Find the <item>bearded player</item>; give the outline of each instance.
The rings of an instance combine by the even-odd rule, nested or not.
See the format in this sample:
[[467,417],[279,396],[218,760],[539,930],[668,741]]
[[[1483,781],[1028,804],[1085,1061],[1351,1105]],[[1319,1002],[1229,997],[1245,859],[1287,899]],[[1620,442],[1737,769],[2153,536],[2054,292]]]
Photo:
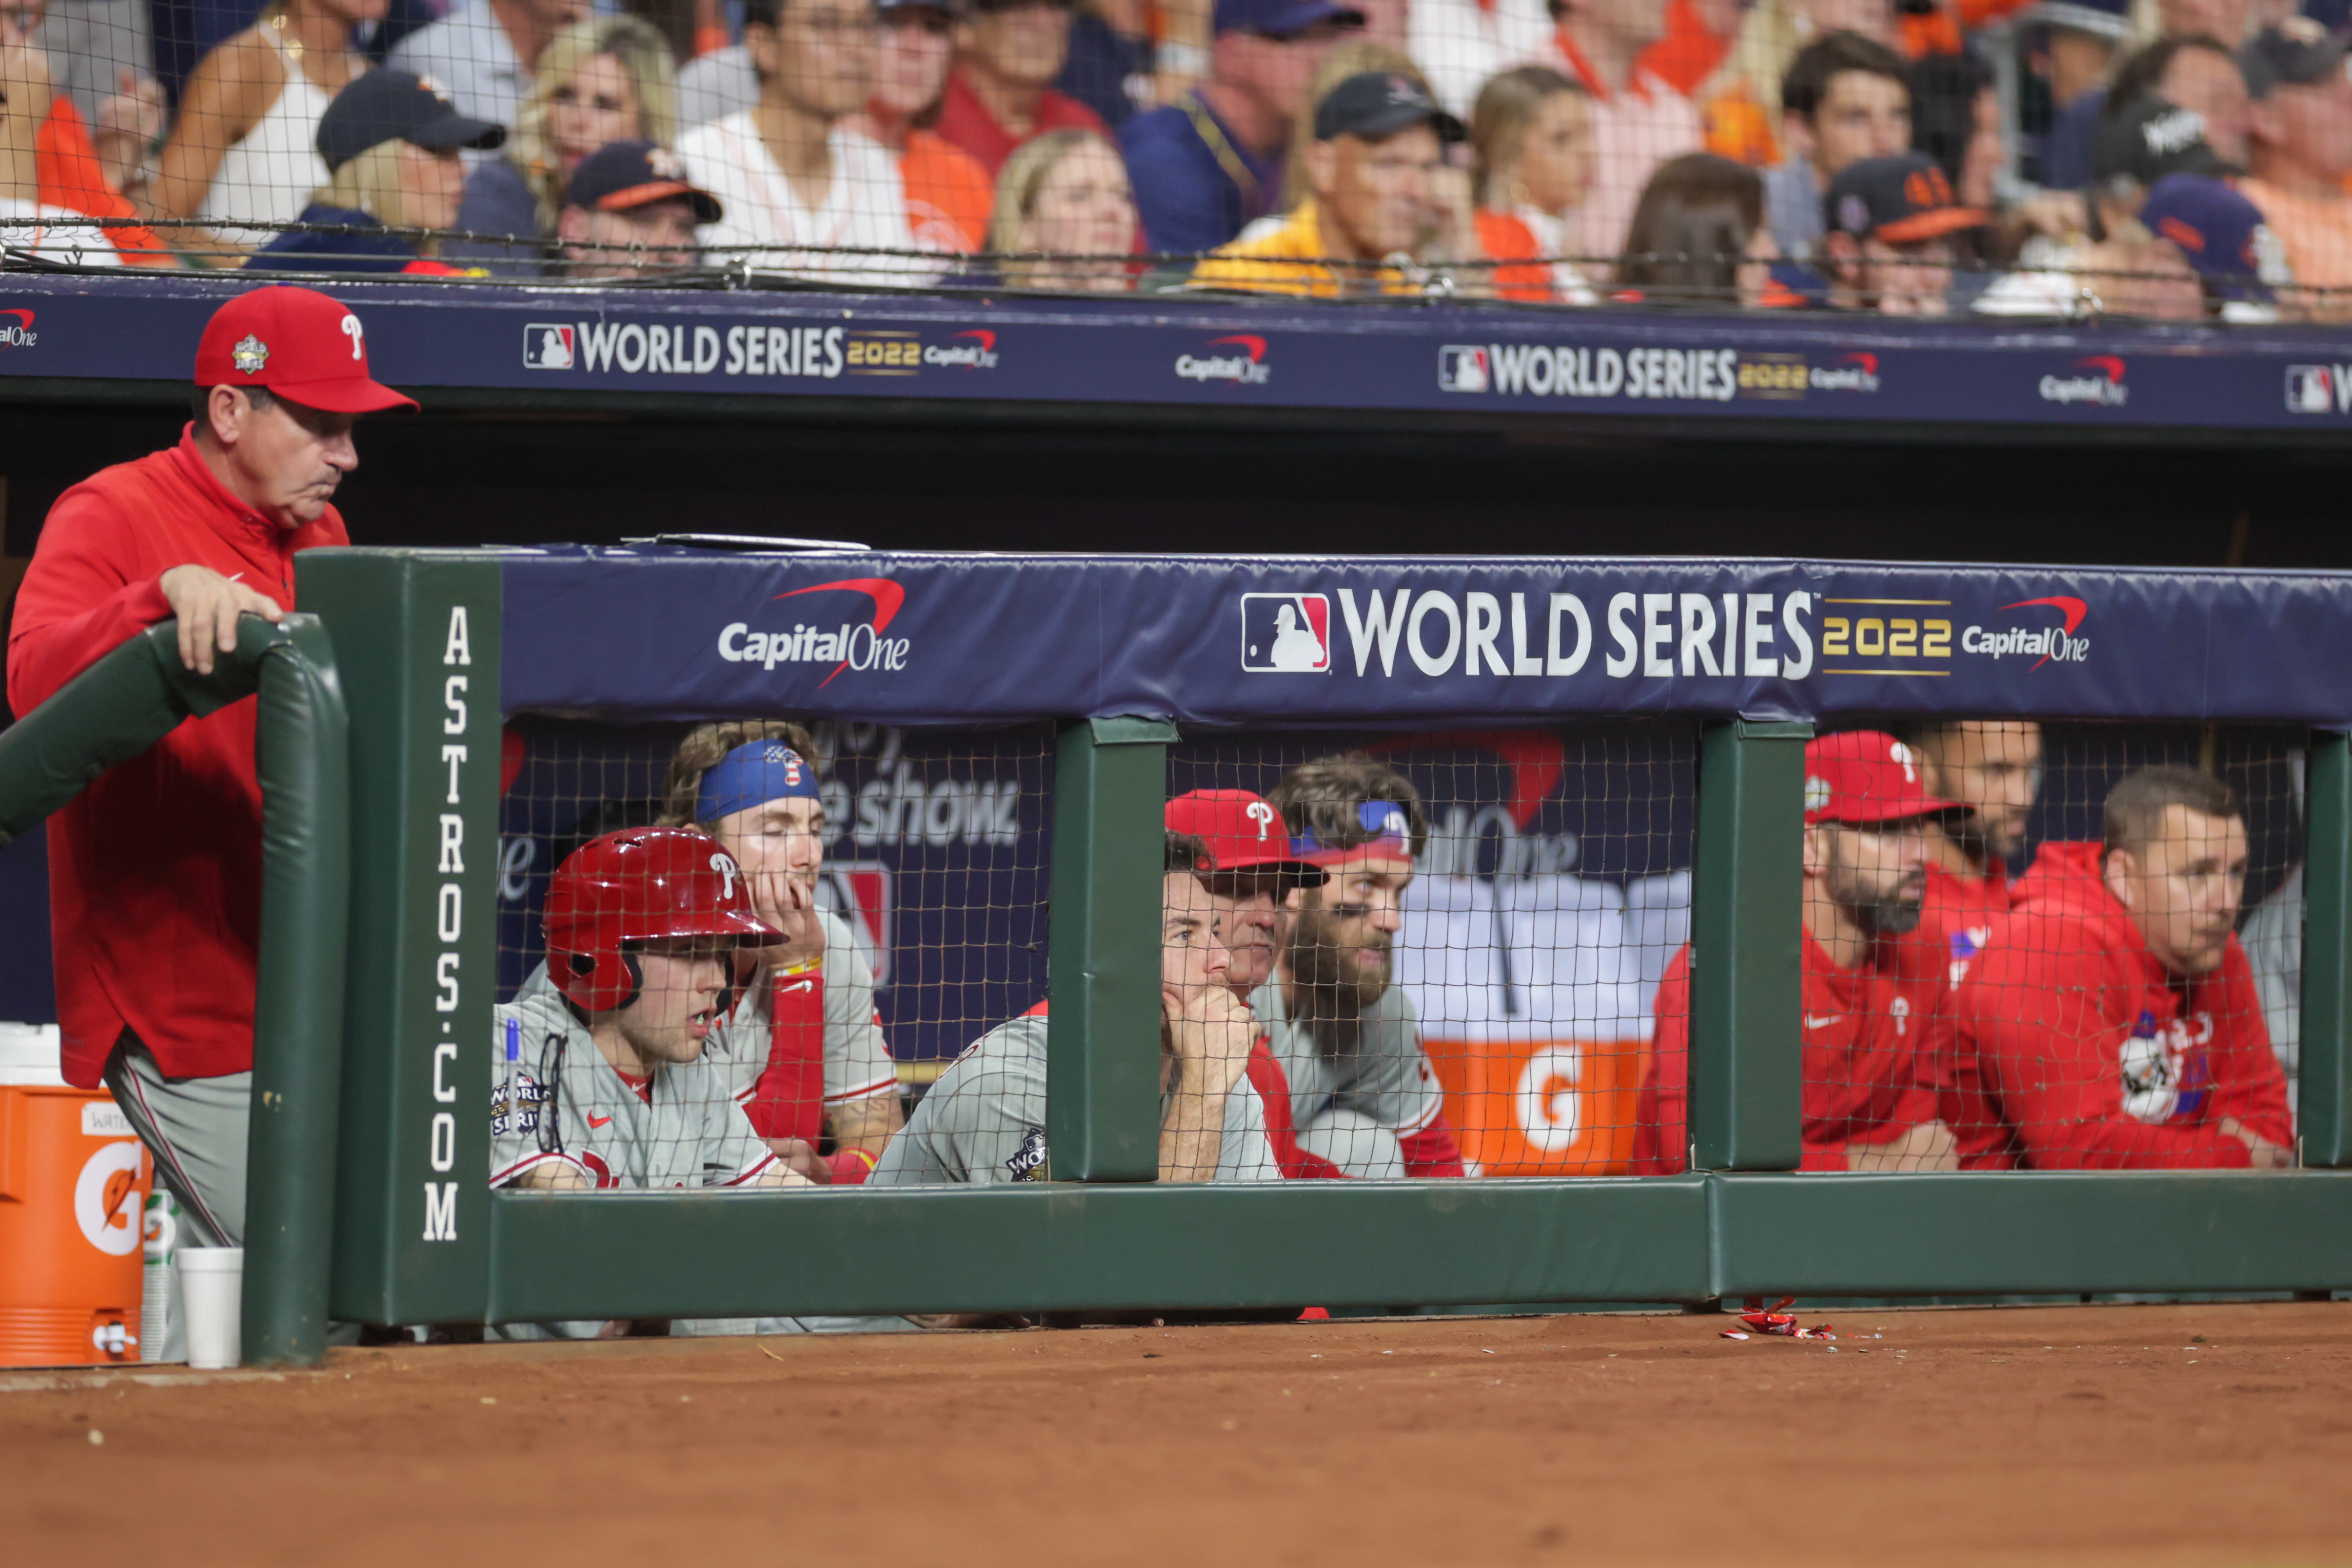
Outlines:
[[2023,853],[2028,823],[2039,795],[2044,765],[2041,726],[2032,721],[1927,720],[1910,728],[1906,734],[1927,794],[1969,809],[1927,820],[1927,858],[1923,922],[1955,963],[1967,962],[1981,947],[1994,921],[2008,913],[2012,900],[2007,862]]
[[1275,976],[1252,995],[1251,1005],[1288,1081],[1294,1125],[1302,1150],[1352,1177],[1464,1176],[1462,1154],[1443,1114],[1443,1094],[1422,1047],[1411,999],[1392,981],[1392,946],[1402,924],[1402,902],[1427,834],[1427,817],[1414,786],[1393,768],[1363,757],[1341,756],[1305,763],[1286,773],[1267,801],[1290,830],[1292,856],[1327,872],[1323,887],[1299,887],[1287,894],[1286,928]]
[[[1919,932],[1927,876],[1928,823],[1961,808],[1927,793],[1910,748],[1882,731],[1853,731],[1817,739],[1806,746],[1802,925],[1802,1171],[1956,1170],[1955,1140],[1939,1118],[1933,1078],[1949,1040],[1946,963],[1934,941]],[[1671,961],[1657,994],[1655,1048],[1638,1102],[1633,1173],[1671,1174],[1686,1166],[1687,1054],[1691,950],[1687,944]]]
[[[719,841],[745,870],[755,912],[787,938],[776,948],[740,953],[741,1000],[711,1040],[710,1055],[726,1065],[754,1127],[793,1167],[818,1183],[862,1184],[903,1120],[896,1068],[882,1032],[872,969],[842,918],[815,907],[825,823],[811,736],[798,725],[774,720],[701,724],[682,739],[669,768],[663,821],[695,826]],[[816,1153],[820,1139],[830,1137],[835,1150],[828,1158]]]
[[[1272,977],[1286,922],[1283,912],[1291,891],[1325,886],[1328,872],[1292,855],[1288,829],[1272,805],[1252,792],[1237,789],[1194,790],[1167,802],[1163,816],[1168,831],[1200,838],[1215,868],[1200,877],[1216,913],[1219,937],[1229,952],[1226,985],[1245,1001]],[[1246,1073],[1264,1106],[1268,1141],[1284,1178],[1337,1178],[1346,1173],[1300,1147],[1293,1123],[1290,1085],[1265,1034],[1260,1033],[1252,1048]]]

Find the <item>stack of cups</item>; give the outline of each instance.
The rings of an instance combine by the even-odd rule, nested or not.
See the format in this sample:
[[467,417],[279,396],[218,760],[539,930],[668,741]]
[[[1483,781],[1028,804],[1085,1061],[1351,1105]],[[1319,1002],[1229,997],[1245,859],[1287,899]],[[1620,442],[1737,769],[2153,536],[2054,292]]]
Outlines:
[[237,1367],[241,1358],[241,1282],[243,1249],[238,1247],[181,1247],[176,1252],[181,1304],[186,1332],[187,1363],[192,1369],[218,1370]]

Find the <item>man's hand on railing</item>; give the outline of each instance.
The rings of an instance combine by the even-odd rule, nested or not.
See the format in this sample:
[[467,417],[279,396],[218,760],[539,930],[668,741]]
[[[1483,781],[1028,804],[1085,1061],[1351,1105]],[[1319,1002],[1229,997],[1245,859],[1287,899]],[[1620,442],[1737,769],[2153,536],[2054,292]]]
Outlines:
[[165,571],[157,583],[177,618],[179,651],[184,666],[203,675],[212,674],[217,652],[232,652],[236,645],[236,625],[239,616],[251,613],[275,624],[287,613],[270,597],[202,565],[185,564]]

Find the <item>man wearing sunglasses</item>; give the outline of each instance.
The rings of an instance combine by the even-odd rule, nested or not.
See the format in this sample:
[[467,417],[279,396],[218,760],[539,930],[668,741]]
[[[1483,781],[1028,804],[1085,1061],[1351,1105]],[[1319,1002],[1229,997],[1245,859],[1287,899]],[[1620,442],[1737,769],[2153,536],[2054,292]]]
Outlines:
[[936,126],[938,134],[978,160],[993,180],[1020,144],[1054,130],[1076,129],[1110,136],[1101,118],[1079,100],[1051,88],[1067,60],[1074,0],[977,0],[957,27],[956,60]]
[[1149,249],[1164,254],[1202,254],[1229,243],[1251,222],[1274,211],[1280,199],[1284,157],[1313,78],[1336,41],[1364,25],[1364,12],[1337,0],[1217,0],[1209,75],[1175,104],[1135,116],[1121,128],[1121,139]]

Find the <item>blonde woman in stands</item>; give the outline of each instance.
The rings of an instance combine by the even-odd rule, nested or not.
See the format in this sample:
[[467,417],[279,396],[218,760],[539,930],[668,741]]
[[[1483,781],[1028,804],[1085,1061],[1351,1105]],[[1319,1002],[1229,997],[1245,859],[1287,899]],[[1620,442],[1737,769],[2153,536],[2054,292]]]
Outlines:
[[1598,298],[1578,268],[1569,261],[1543,263],[1531,258],[1569,257],[1578,248],[1575,213],[1591,181],[1592,153],[1588,100],[1580,86],[1560,71],[1537,64],[1505,70],[1489,80],[1477,95],[1470,123],[1478,206],[1474,218],[1482,248],[1495,261],[1494,291],[1502,298],[1530,302],[1597,305]]
[[652,24],[634,15],[593,17],[563,28],[541,55],[503,156],[482,161],[469,176],[456,227],[482,236],[525,236],[535,242],[521,247],[488,240],[453,242],[443,255],[489,263],[492,271],[538,273],[542,257],[541,243],[551,239],[572,174],[586,157],[612,142],[646,141],[674,149],[678,137],[675,61],[668,45]]
[[178,119],[163,150],[144,204],[151,217],[197,220],[220,227],[220,240],[236,251],[257,248],[269,235],[242,225],[291,223],[331,174],[314,145],[318,125],[330,101],[369,66],[352,43],[354,27],[384,17],[391,0],[271,0],[252,26],[229,37],[198,63],[182,95]]
[[1049,259],[1003,261],[1003,280],[1012,287],[1073,292],[1124,292],[1133,286],[1132,267],[1124,258],[1131,251],[1137,230],[1136,205],[1124,164],[1115,146],[1100,134],[1066,128],[1035,137],[1013,153],[1000,176],[988,233],[987,250],[1010,258],[1028,252]]

